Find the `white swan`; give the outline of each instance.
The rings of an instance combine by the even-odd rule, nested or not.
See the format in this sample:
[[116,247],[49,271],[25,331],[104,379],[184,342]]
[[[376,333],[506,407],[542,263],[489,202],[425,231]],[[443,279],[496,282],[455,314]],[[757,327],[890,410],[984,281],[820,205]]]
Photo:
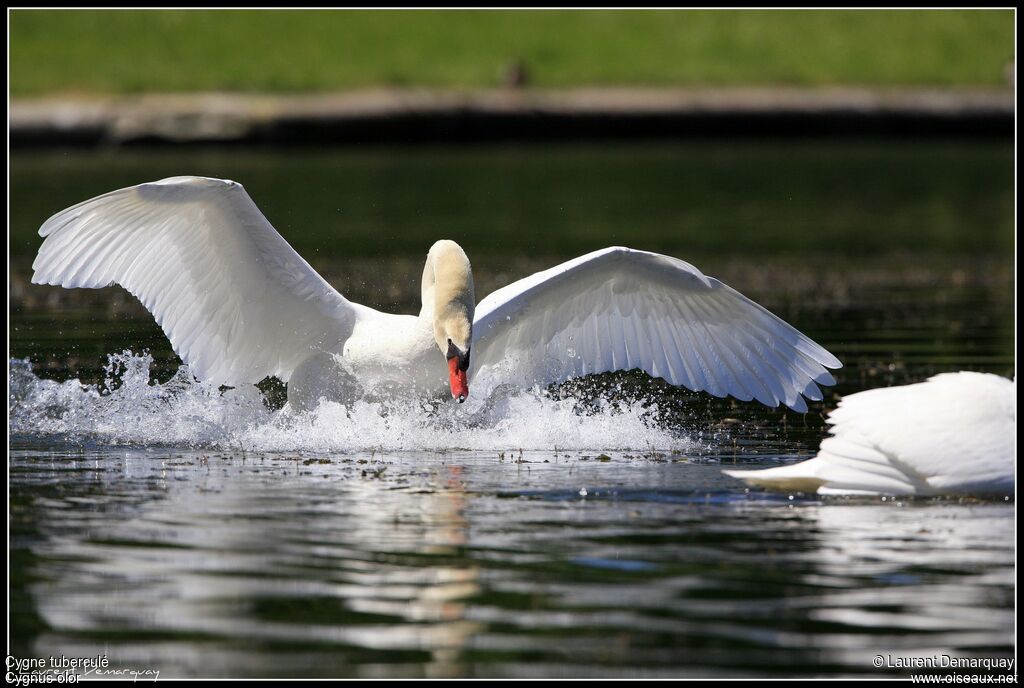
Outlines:
[[751,471],[725,470],[726,474],[766,488],[824,494],[969,495],[1014,494],[1016,414],[1015,383],[998,375],[965,372],[939,374],[922,383],[863,391],[844,398],[829,417],[832,436],[825,439],[816,458],[787,466]]
[[199,177],[175,177],[107,193],[57,213],[39,228],[44,240],[33,266],[35,283],[96,288],[120,283],[152,312],[176,351],[198,378],[224,385],[255,383],[270,375],[289,383],[289,400],[318,400],[321,395],[349,397],[381,384],[435,392],[447,382],[453,396],[461,401],[468,395],[468,381],[486,374],[505,383],[546,384],[585,374],[639,368],[674,385],[806,412],[805,399],[821,400],[819,386],[835,383],[828,369],[842,366],[834,356],[764,308],[680,259],[618,247],[596,251],[500,288],[476,305],[469,259],[454,241],[437,241],[429,251],[422,279],[422,306],[419,316],[385,314],[347,300],[327,283],[280,236],[237,182]]

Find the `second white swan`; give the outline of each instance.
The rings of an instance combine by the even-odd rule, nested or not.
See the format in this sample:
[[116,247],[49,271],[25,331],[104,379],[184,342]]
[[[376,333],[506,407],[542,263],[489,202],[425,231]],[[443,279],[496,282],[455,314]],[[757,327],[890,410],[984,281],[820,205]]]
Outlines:
[[816,457],[799,463],[760,470],[725,470],[726,474],[756,486],[771,489],[826,494],[961,495],[1013,495],[1015,483],[1016,391],[1014,381],[992,374],[962,371],[937,375],[921,383],[862,391],[845,397],[828,417],[832,435],[823,441]]

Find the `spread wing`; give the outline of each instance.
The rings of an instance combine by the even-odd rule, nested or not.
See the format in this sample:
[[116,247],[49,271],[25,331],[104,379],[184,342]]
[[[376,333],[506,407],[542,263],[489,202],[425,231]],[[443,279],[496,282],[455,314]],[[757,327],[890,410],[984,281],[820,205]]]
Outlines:
[[228,385],[257,382],[270,374],[287,380],[294,368],[311,353],[347,338],[363,307],[348,302],[298,255],[261,213],[241,185],[231,181],[197,177],[176,177],[110,192],[61,211],[46,221],[38,232],[45,238],[33,265],[33,283],[94,288],[120,284],[139,299],[159,322],[176,352],[200,379]]
[[781,402],[798,411],[807,411],[805,399],[821,400],[819,385],[835,383],[827,368],[839,368],[842,364],[829,352],[779,318],[726,285],[678,259],[649,252],[615,247],[596,251],[518,281],[490,294],[476,308],[471,374],[481,375],[489,371],[504,380],[528,384],[546,384],[592,373],[639,369],[674,384],[722,397],[729,395],[742,400],[755,399],[773,408]]

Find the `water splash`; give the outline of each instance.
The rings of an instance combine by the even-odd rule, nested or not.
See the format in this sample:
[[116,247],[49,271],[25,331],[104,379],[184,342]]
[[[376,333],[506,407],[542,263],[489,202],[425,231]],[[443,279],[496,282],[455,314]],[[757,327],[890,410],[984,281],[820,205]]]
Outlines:
[[325,401],[311,411],[271,410],[256,386],[224,389],[195,380],[184,365],[164,383],[150,381],[151,355],[126,352],[109,355],[105,383],[91,386],[75,380],[59,382],[35,376],[27,359],[9,361],[9,428],[12,435],[49,436],[114,444],[216,447],[262,451],[452,450],[567,449],[639,449],[680,450],[693,446],[687,436],[659,424],[657,404],[596,399],[581,406],[577,398],[555,398],[541,390],[496,389],[462,404],[432,404],[420,399],[391,399],[384,401],[361,401],[348,405]]

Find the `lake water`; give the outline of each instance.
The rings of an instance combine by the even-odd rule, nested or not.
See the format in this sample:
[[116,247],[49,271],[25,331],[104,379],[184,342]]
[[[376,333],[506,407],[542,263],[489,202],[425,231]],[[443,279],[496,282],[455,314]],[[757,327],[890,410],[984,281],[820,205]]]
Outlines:
[[[1000,142],[747,142],[586,146],[512,145],[444,149],[17,151],[11,158],[9,431],[11,655],[108,656],[112,666],[175,676],[879,676],[875,655],[1005,657],[1015,654],[1015,501],[834,499],[747,490],[719,469],[778,465],[810,457],[826,431],[823,414],[843,395],[871,387],[914,382],[946,369],[1014,373],[1013,150]],[[612,243],[662,251],[688,260],[779,314],[844,360],[836,385],[805,415],[675,390],[629,374],[432,408],[410,402],[364,403],[295,415],[280,413],[281,384],[224,393],[191,380],[142,306],[119,289],[63,290],[27,284],[39,224],[55,211],[112,188],[187,172],[240,180],[286,238],[350,299],[393,311],[416,311],[422,254],[442,234],[462,242],[473,261],[479,295],[563,259]]]

